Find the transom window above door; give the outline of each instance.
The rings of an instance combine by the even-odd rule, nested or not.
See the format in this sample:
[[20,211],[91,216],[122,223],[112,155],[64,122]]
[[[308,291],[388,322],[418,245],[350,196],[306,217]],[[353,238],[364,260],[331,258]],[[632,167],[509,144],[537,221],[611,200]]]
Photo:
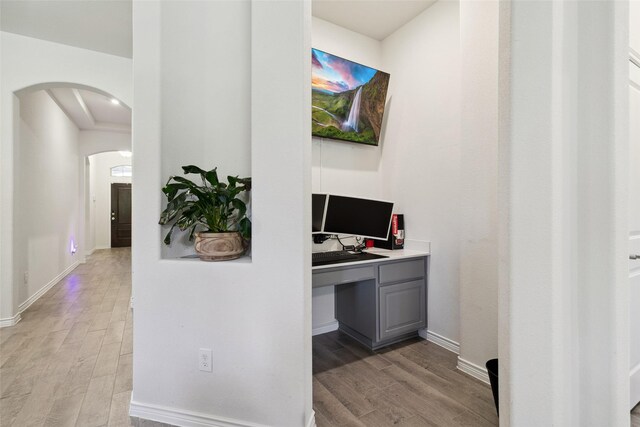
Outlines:
[[120,166],[115,166],[111,168],[111,176],[114,177],[131,177],[132,175],[132,166],[130,165],[118,165]]

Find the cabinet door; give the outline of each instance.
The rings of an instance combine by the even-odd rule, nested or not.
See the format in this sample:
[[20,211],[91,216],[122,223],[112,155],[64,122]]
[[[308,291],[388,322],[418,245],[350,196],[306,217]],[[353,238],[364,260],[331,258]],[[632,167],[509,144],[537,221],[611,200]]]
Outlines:
[[379,311],[380,340],[383,340],[407,333],[413,332],[426,325],[426,299],[425,294],[426,290],[425,281],[422,279],[418,280],[385,286],[379,288],[379,296],[380,300]]

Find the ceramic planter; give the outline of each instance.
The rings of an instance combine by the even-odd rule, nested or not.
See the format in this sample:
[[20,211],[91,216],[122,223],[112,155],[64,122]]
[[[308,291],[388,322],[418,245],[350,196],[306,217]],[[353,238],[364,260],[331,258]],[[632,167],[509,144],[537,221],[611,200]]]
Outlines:
[[195,234],[195,249],[201,260],[208,261],[225,261],[239,258],[244,254],[246,249],[242,238],[239,232],[228,232],[218,233],[200,232]]

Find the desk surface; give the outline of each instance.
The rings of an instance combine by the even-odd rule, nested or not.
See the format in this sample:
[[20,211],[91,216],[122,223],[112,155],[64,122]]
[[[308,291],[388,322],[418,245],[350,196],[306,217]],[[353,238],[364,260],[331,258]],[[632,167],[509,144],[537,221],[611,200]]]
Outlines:
[[430,253],[425,251],[411,250],[407,249],[399,250],[392,250],[377,248],[371,248],[366,250],[366,252],[383,255],[388,258],[381,258],[365,260],[358,260],[350,262],[344,262],[340,263],[317,266],[312,267],[312,271],[336,268],[343,268],[351,266],[358,266],[373,263],[378,263],[403,259],[428,256]]

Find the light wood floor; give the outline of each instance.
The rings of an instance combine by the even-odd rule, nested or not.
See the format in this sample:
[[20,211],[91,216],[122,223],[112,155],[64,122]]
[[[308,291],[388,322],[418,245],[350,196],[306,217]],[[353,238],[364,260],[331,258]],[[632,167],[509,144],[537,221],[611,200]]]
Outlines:
[[21,315],[22,319],[16,326],[0,329],[0,426],[130,426],[128,411],[132,386],[132,319],[129,307],[131,291],[131,265],[129,248],[97,251]]
[[[454,427],[459,426],[474,427],[497,426],[498,422],[490,387],[456,369],[457,355],[423,339],[415,339],[391,346],[376,352],[371,352],[343,333],[337,331],[313,337],[313,382],[314,406],[317,427],[352,426],[381,427],[386,426],[412,427],[433,426]],[[631,427],[640,427],[640,403],[631,412]]]
[[313,337],[313,373],[314,408],[318,427],[337,426],[364,426],[368,427],[387,426],[449,426],[497,426],[498,421],[490,387],[456,369],[457,355],[431,343],[417,338],[374,352],[369,351],[341,332],[337,331]]
[[[0,426],[81,426],[161,427],[166,424],[128,418],[132,384],[132,319],[129,307],[131,291],[131,272],[130,249],[124,248],[96,252],[22,314],[23,319],[16,326],[0,329]],[[334,332],[313,338],[314,406],[318,427],[337,426],[479,426],[496,426],[497,422],[490,387],[456,370],[456,355],[418,338],[374,353],[365,349],[344,334]],[[631,417],[631,426],[640,427],[640,407],[635,407]]]

